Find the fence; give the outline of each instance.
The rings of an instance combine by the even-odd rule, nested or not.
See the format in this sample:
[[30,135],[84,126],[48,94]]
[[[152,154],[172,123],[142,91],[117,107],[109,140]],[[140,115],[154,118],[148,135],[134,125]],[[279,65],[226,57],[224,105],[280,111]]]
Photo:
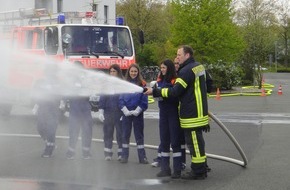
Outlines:
[[159,67],[157,66],[145,66],[141,68],[141,73],[144,79],[145,80],[149,82],[157,79],[158,75],[160,71]]

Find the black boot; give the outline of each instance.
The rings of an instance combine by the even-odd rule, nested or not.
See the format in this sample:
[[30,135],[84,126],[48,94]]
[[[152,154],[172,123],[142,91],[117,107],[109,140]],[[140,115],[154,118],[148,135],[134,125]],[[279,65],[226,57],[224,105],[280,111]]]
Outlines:
[[177,179],[181,178],[181,171],[174,171],[172,175],[171,176],[172,179]]
[[207,174],[206,173],[196,174],[192,171],[188,172],[187,173],[182,175],[181,178],[187,180],[204,180],[207,176]]
[[149,163],[147,159],[148,158],[144,158],[144,159],[139,161],[140,164],[148,164]]
[[155,175],[158,177],[164,177],[171,176],[171,170],[170,169],[168,170],[162,170],[158,173]]
[[128,163],[128,159],[126,158],[121,158],[120,161],[120,163]]
[[46,145],[46,146],[42,155],[41,156],[41,157],[46,158],[47,158],[51,157],[55,146],[53,145]]

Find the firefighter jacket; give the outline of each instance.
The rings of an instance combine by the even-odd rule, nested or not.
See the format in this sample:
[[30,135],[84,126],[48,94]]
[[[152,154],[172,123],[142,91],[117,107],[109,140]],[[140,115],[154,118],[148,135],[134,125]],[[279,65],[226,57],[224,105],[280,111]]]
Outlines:
[[209,121],[208,116],[208,111],[206,79],[206,72],[204,66],[194,60],[193,58],[190,58],[180,65],[178,73],[178,77],[173,87],[169,88],[153,89],[153,96],[156,97],[178,97],[180,102],[179,113],[181,127],[186,129],[191,128],[195,128],[194,129],[207,126]]

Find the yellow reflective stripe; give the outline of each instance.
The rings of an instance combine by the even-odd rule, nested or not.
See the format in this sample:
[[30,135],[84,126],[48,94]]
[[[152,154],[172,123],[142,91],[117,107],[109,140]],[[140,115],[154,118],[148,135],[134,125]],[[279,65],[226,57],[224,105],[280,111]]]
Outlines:
[[162,97],[168,97],[168,88],[163,88],[162,87],[161,92]]
[[196,77],[203,76],[201,75],[205,75],[205,69],[203,65],[198,65],[200,66],[193,67],[192,70],[194,73]]
[[186,88],[187,87],[187,83],[183,80],[181,78],[177,78],[175,83],[180,83],[183,88]]
[[202,94],[201,95],[200,84],[199,77],[196,77],[195,82],[195,87],[194,91],[196,99],[197,113],[197,117],[202,117],[203,113]]
[[205,116],[197,118],[189,118],[183,119],[185,118],[180,118],[180,123],[182,128],[192,128],[199,127],[203,126],[208,125],[209,119],[208,115]]
[[206,160],[206,156],[201,156],[199,146],[197,140],[196,132],[194,131],[192,131],[191,134],[192,135],[193,147],[195,152],[195,156],[192,156],[192,160],[191,158],[192,163],[204,163]]
[[200,157],[200,153],[198,143],[197,141],[196,132],[194,131],[191,132],[192,137],[193,145],[195,151],[196,157]]
[[195,76],[194,88],[195,86],[194,93],[196,98],[197,108],[197,117],[202,117],[203,115],[203,106],[202,95],[200,85],[200,77],[202,76],[206,76],[205,69],[203,65],[199,65],[193,68],[192,69],[193,72]]
[[205,116],[197,118],[180,118],[181,121],[186,124],[189,123],[194,123],[199,122],[208,121],[208,117],[209,119],[208,115]]
[[198,158],[192,157],[192,161],[191,159],[192,163],[204,163],[206,160],[206,156],[203,156]]

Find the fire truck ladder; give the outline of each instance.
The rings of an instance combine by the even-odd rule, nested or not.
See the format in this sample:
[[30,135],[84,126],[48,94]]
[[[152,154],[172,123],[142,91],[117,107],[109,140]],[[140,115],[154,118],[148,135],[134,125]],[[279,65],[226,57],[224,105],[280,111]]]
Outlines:
[[65,23],[70,23],[79,24],[83,23],[92,24],[98,24],[98,20],[96,17],[96,12],[69,12],[57,13],[53,14],[48,12],[45,8],[41,9],[36,9],[30,8],[28,9],[22,9],[4,12],[0,12],[0,23],[3,23],[3,25],[16,25],[20,26],[27,25],[38,25],[51,24],[55,24],[59,23],[59,16],[62,15],[65,20]]
[[44,9],[36,9],[30,8],[28,9],[23,9],[8,11],[4,12],[0,12],[0,22],[4,23],[2,24],[15,25],[21,25],[19,26],[26,24],[25,21],[30,20],[34,18],[40,18],[44,16],[49,16],[49,14],[47,10],[43,8]]

